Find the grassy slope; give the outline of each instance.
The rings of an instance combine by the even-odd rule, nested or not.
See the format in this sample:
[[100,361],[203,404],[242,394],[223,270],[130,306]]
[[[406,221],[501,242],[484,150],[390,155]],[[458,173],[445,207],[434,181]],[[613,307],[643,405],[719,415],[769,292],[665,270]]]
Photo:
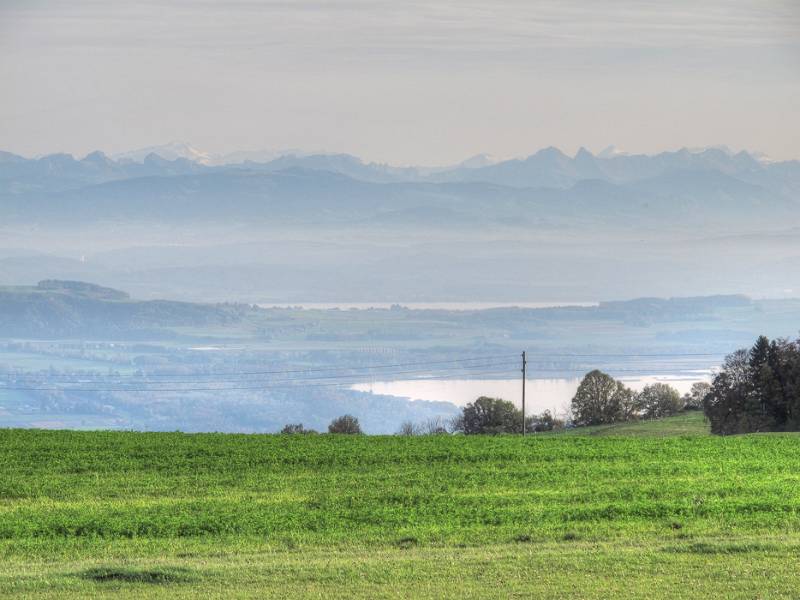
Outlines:
[[[487,438],[386,438],[0,431],[0,596],[17,593],[27,596],[792,597],[800,583],[792,556],[800,549],[800,455],[796,435],[726,437],[639,437],[633,424],[618,431],[629,437],[573,435]],[[694,416],[638,425],[643,430],[662,431]]]
[[646,421],[640,421],[576,428],[556,433],[562,435],[599,436],[633,436],[654,437],[687,436],[710,435],[709,426],[701,411],[688,411],[668,418]]

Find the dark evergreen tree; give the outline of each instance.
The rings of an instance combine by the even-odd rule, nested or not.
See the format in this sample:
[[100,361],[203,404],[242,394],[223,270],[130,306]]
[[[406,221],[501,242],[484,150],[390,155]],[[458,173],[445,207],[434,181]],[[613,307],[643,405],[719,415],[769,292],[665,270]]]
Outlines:
[[704,411],[711,424],[712,432],[723,434],[765,431],[800,430],[800,354],[800,340],[793,342],[782,340],[770,341],[762,335],[749,351],[741,350],[727,357],[722,370],[714,379],[710,390],[703,402]]

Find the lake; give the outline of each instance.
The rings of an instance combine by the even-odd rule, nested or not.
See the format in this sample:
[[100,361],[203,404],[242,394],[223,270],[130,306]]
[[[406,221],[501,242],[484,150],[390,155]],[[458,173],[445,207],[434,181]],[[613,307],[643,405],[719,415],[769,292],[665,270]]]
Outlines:
[[[500,397],[513,402],[519,406],[521,402],[521,377],[516,379],[432,380],[424,379],[385,381],[357,384],[350,389],[382,395],[398,396],[414,400],[445,401],[462,406],[481,396]],[[548,410],[554,413],[562,413],[573,397],[580,383],[581,378],[566,378],[534,379],[528,378],[526,382],[526,407],[528,412],[537,413]],[[695,372],[678,375],[661,375],[626,377],[618,379],[633,389],[639,391],[646,385],[658,382],[670,384],[683,394],[689,391],[693,383],[710,380],[711,371],[699,370]]]
[[354,302],[350,303],[344,302],[337,303],[311,302],[269,303],[259,303],[258,306],[262,308],[299,308],[311,310],[328,310],[332,309],[345,310],[364,310],[375,309],[386,310],[395,305],[414,310],[461,310],[466,311],[516,307],[534,309],[560,307],[591,307],[598,306],[598,302],[506,302],[502,301],[472,302],[448,302]]

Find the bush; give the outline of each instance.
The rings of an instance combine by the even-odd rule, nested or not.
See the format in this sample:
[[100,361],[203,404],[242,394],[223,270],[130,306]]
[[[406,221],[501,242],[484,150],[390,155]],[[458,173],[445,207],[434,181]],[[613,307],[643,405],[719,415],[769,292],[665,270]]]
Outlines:
[[298,424],[288,424],[283,427],[280,434],[308,434],[317,433],[314,429],[305,429],[302,423]]
[[328,427],[328,432],[335,434],[361,434],[362,432],[357,418],[351,415],[343,415],[332,420]]
[[540,415],[534,415],[527,420],[527,430],[535,433],[558,430],[564,428],[564,421],[553,416],[548,409]]

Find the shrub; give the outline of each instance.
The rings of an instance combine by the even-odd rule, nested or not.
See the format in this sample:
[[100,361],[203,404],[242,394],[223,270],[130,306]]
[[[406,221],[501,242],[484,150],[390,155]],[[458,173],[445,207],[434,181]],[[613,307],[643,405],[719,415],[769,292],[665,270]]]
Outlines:
[[304,428],[303,423],[297,424],[288,424],[283,427],[281,431],[282,434],[307,434],[318,433],[312,429],[308,429]]
[[361,434],[362,432],[357,418],[348,414],[336,418],[332,420],[328,427],[329,433],[340,434]]
[[534,432],[543,432],[564,429],[564,421],[553,416],[549,410],[545,410],[541,415],[534,415],[527,420],[527,430]]

